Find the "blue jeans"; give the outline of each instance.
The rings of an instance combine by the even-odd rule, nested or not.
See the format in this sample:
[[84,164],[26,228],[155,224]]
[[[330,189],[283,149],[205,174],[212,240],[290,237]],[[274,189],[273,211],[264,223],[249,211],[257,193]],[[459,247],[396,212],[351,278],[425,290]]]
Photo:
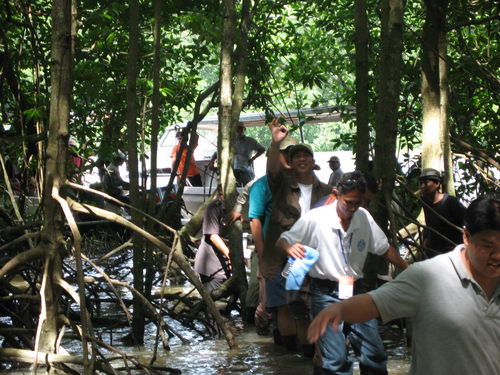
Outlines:
[[[329,323],[324,334],[319,338],[318,343],[321,355],[317,353],[314,359],[315,369],[314,374],[334,374],[351,375],[353,372],[353,363],[348,357],[348,351],[346,345],[346,334],[358,355],[359,353],[361,374],[387,374],[387,359],[384,348],[383,343],[378,331],[378,324],[377,320],[371,320],[364,323],[349,324],[344,335],[344,322],[339,327],[339,331],[335,333]],[[331,303],[339,302],[337,288],[328,289],[321,286],[315,285],[313,280],[311,284],[312,302],[312,310],[314,317]]]

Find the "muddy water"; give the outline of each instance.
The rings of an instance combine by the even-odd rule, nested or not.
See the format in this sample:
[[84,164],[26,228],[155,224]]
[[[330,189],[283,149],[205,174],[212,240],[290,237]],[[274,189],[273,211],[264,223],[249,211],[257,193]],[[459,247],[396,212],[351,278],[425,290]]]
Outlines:
[[[197,335],[193,335],[184,330],[182,334],[192,342],[183,346],[177,338],[171,338],[171,351],[162,350],[160,345],[157,356],[157,360],[154,365],[179,369],[183,375],[312,375],[313,369],[311,360],[303,358],[300,354],[289,353],[279,346],[274,345],[271,337],[258,336],[252,327],[237,333],[237,338],[239,349],[230,351],[225,340],[205,340],[201,341]],[[410,363],[401,333],[394,327],[382,327],[382,334],[389,359],[388,364],[389,374],[398,375],[408,374]],[[121,343],[120,335],[129,331],[120,329],[113,331],[113,344],[116,348],[137,358],[144,364],[148,364],[152,355],[152,347],[155,335],[155,328],[148,324],[145,347],[139,348],[126,346]],[[77,342],[67,342],[65,346],[70,353],[79,354],[80,347]],[[30,373],[22,371],[0,371],[1,374],[17,375]],[[109,332],[101,332],[103,340],[109,342]],[[359,375],[358,363],[355,363],[354,375]],[[113,365],[123,365],[122,361],[116,361]]]
[[[190,340],[192,344],[184,345],[176,338],[171,338],[171,352],[160,350],[158,354],[158,360],[155,365],[171,367],[180,369],[183,375],[288,375],[312,375],[313,369],[312,361],[303,357],[299,354],[286,352],[283,347],[275,345],[271,337],[265,337],[257,335],[253,326],[244,327],[238,316],[233,316],[236,326],[241,328],[236,334],[239,350],[230,351],[225,340],[201,340],[197,335],[190,332],[173,321],[169,322],[186,338]],[[409,373],[410,362],[404,333],[395,325],[385,325],[380,328],[381,333],[389,360],[388,365],[389,374],[400,375]],[[147,362],[151,357],[151,350],[140,350],[132,352]],[[148,325],[149,334],[146,339],[145,347],[152,347],[155,328]],[[186,288],[174,288],[170,287],[169,292],[186,292]],[[359,374],[359,366],[354,357],[354,374]],[[123,348],[130,353],[131,348]]]
[[[160,352],[156,365],[172,367],[180,369],[183,375],[288,375],[312,375],[313,367],[310,359],[304,359],[301,355],[289,353],[272,342],[272,338],[259,336],[250,330],[238,333],[239,350],[229,351],[226,342],[222,340],[208,340],[187,345],[173,344],[171,352]],[[410,366],[407,351],[400,340],[400,336],[394,328],[385,328],[384,338],[389,358],[388,368],[390,374],[398,375],[407,374]],[[150,358],[151,352],[139,350],[133,353],[145,360]],[[354,374],[359,374],[359,370],[356,362]]]
[[[287,352],[280,346],[275,346],[271,337],[264,337],[256,335],[254,327],[243,328],[237,317],[233,316],[236,321],[236,326],[241,328],[237,334],[238,350],[230,351],[225,340],[201,340],[199,335],[181,326],[178,322],[167,319],[171,325],[187,339],[192,343],[184,345],[176,337],[172,338],[170,343],[171,351],[162,350],[160,345],[157,356],[157,360],[154,365],[179,369],[183,375],[312,375],[313,367],[310,359],[305,359],[301,355]],[[389,359],[388,364],[389,374],[399,375],[408,374],[410,363],[405,344],[404,336],[396,326],[383,326],[381,330]],[[96,330],[101,340],[112,345],[122,351],[138,358],[145,364],[149,364],[155,339],[156,330],[153,324],[148,324],[147,329],[145,347],[139,348],[123,345],[122,338],[130,332],[128,328],[102,329]],[[81,344],[70,337],[66,337],[63,345],[69,352],[77,355],[81,354]],[[22,371],[8,370],[4,371],[0,370],[0,374],[14,375],[31,373]],[[113,304],[109,309],[102,312],[103,315],[115,316],[117,307]],[[354,375],[359,375],[359,369],[356,362]],[[113,365],[123,365],[122,361],[116,361]],[[104,349],[100,350],[106,355],[112,355]],[[172,287],[172,292],[181,291]],[[129,297],[128,292],[123,293]]]

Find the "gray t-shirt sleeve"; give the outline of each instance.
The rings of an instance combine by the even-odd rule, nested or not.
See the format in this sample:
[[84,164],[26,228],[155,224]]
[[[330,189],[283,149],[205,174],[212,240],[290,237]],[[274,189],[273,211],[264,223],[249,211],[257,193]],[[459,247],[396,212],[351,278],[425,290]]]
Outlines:
[[213,203],[208,205],[204,212],[203,219],[202,231],[204,235],[220,234],[220,228],[221,224],[220,221],[221,211],[220,207]]
[[382,319],[383,323],[399,318],[406,317],[413,317],[417,311],[421,302],[422,286],[425,282],[422,278],[424,277],[420,264],[414,264],[399,275],[396,279],[385,284],[379,288],[368,293],[373,299]]

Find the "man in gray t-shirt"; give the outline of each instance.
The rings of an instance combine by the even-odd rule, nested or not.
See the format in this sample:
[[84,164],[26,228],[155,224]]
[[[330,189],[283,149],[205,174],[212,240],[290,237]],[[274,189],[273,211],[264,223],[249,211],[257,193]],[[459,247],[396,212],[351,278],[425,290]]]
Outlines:
[[229,260],[229,250],[222,237],[222,233],[226,214],[222,195],[207,205],[204,211],[202,229],[203,235],[201,243],[195,257],[194,267],[195,271],[199,273],[202,283],[208,292],[217,289],[229,276],[229,271],[226,265]]
[[483,375],[500,374],[500,354],[499,349],[500,327],[500,196],[490,196],[476,199],[465,212],[464,245],[460,245],[453,251],[414,265],[399,275],[396,279],[369,293],[356,296],[344,302],[331,305],[322,311],[311,324],[308,338],[314,342],[322,335],[329,323],[338,328],[339,322],[362,322],[380,316],[384,322],[397,318],[411,317],[413,324],[412,363],[411,374],[431,375]]
[[238,184],[244,186],[248,184],[255,177],[253,165],[253,161],[265,152],[265,148],[254,139],[245,135],[245,127],[241,122],[237,128],[237,136],[234,143],[233,171]]

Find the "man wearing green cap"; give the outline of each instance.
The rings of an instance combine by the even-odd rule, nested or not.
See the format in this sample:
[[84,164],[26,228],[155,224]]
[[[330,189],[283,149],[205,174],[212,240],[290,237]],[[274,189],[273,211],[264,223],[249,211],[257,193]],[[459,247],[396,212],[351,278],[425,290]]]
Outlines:
[[281,166],[279,156],[282,143],[287,141],[288,130],[284,125],[280,125],[278,119],[274,119],[269,125],[272,136],[272,141],[269,151],[267,166],[267,173],[269,185],[273,199],[273,207],[264,244],[264,250],[261,265],[261,273],[266,279],[267,306],[272,309],[275,315],[279,332],[287,349],[294,349],[297,340],[307,356],[312,356],[313,348],[307,345],[306,333],[309,320],[308,304],[304,301],[299,300],[288,304],[285,288],[285,279],[280,273],[287,260],[287,254],[276,248],[275,244],[281,234],[288,229],[322,197],[331,192],[331,187],[319,181],[314,172],[315,161],[313,151],[309,145],[301,143],[289,147],[288,162],[291,168],[288,172]]

